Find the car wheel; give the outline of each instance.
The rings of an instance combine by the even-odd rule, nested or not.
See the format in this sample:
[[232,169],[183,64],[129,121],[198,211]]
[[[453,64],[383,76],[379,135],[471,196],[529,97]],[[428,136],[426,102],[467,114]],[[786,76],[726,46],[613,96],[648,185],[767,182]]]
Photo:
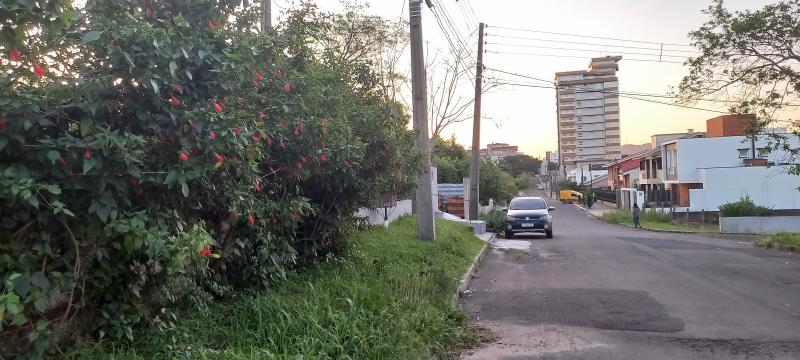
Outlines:
[[547,231],[546,232],[546,238],[553,238],[553,231],[551,230]]
[[506,231],[504,235],[504,236],[506,239],[510,239],[513,238],[513,232]]

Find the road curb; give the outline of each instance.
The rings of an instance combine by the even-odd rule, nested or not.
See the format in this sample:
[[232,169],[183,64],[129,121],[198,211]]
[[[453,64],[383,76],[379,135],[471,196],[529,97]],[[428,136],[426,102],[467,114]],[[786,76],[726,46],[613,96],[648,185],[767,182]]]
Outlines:
[[458,301],[463,295],[471,283],[476,273],[479,269],[494,240],[496,235],[492,234],[488,241],[484,245],[474,259],[472,263],[459,281],[456,293],[452,296],[451,305],[454,309],[458,307]]

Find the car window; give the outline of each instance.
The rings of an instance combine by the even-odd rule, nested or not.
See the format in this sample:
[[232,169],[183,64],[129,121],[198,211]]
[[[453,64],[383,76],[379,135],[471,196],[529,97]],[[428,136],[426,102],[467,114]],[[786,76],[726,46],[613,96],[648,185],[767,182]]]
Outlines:
[[509,209],[514,210],[536,210],[547,209],[547,203],[542,199],[515,199],[511,201]]

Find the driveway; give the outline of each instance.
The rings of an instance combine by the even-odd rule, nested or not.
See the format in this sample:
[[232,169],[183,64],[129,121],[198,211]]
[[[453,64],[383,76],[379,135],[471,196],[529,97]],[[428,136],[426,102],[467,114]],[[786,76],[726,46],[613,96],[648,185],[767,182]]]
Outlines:
[[499,245],[508,249],[495,248],[490,252],[462,304],[472,322],[493,332],[494,341],[464,354],[465,359],[619,359],[800,359],[800,257],[775,251],[751,247],[749,239],[651,232],[602,223],[574,206],[552,202],[556,207],[554,240],[534,235]]

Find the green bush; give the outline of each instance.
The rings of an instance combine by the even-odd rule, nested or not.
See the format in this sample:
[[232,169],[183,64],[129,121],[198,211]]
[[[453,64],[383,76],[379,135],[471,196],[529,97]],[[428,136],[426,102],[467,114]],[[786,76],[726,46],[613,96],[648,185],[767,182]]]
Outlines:
[[515,178],[515,184],[517,188],[518,189],[523,190],[521,189],[526,189],[531,185],[531,181],[532,177],[528,174],[524,173],[523,174],[517,175]]
[[496,233],[501,233],[505,230],[506,218],[506,212],[498,210],[492,210],[484,214],[480,214],[480,219],[486,222],[487,230],[488,231]]
[[735,202],[725,203],[719,207],[721,217],[736,217],[759,216],[768,216],[772,215],[772,209],[762,206],[757,205],[751,200],[749,196],[746,196]]
[[565,181],[560,184],[560,189],[563,190],[573,190],[578,191],[579,189],[577,182],[573,181]]
[[[615,211],[610,211],[603,213],[601,220],[607,223],[618,224],[627,224],[632,223],[633,216],[631,210],[619,210]],[[670,214],[657,211],[648,211],[647,209],[643,209],[640,213],[640,222],[646,222],[661,223],[668,224],[672,223],[672,217]]]
[[[85,344],[67,353],[66,359],[168,359],[181,358],[204,359],[416,359],[449,358],[454,347],[472,341],[474,336],[466,328],[464,314],[451,308],[452,297],[455,293],[458,280],[484,244],[465,225],[441,220],[436,223],[437,241],[425,242],[416,239],[414,217],[403,217],[392,224],[388,230],[380,229],[353,234],[349,254],[288,274],[288,280],[267,290],[242,295],[230,301],[211,305],[207,310],[182,314],[175,327],[166,334],[156,331],[147,331],[133,342],[111,341]],[[171,335],[179,339],[177,347],[171,344]]]
[[[373,201],[367,194],[402,193],[410,190],[420,165],[402,106],[381,95],[366,61],[339,61],[317,53],[315,40],[324,28],[309,6],[289,15],[287,22],[275,33],[258,33],[258,4],[240,10],[230,1],[191,0],[176,2],[127,1],[88,1],[85,16],[30,4],[4,13],[21,33],[0,38],[0,54],[21,52],[19,58],[3,64],[0,79],[0,357],[41,357],[55,346],[55,333],[82,338],[88,332],[100,338],[131,339],[143,328],[169,329],[174,323],[174,311],[183,308],[203,309],[210,300],[226,296],[231,290],[265,286],[281,278],[288,269],[338,249],[355,224],[354,210]],[[51,1],[65,9],[72,9],[69,1]]]

